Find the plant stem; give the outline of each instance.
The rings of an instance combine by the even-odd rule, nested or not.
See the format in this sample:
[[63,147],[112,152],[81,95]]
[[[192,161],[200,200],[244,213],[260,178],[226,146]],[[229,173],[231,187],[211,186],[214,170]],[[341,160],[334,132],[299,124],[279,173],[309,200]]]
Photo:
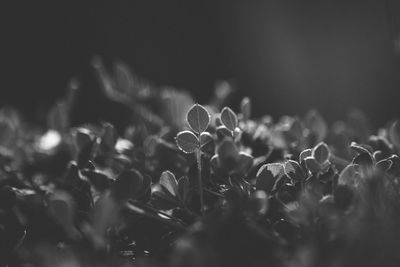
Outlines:
[[198,180],[199,192],[200,202],[201,214],[204,215],[204,204],[203,189],[203,185],[201,173],[202,173],[201,158],[201,151],[199,147],[196,152],[197,163],[198,171]]

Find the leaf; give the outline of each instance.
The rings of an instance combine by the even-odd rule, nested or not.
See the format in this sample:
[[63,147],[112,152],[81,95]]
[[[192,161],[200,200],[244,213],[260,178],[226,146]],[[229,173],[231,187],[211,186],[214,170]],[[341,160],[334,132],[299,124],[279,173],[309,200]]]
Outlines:
[[304,158],[311,157],[312,153],[312,150],[310,149],[306,149],[304,150],[300,153],[299,160],[300,163],[304,161],[306,159]]
[[233,136],[232,131],[229,130],[226,126],[222,125],[216,128],[216,131],[218,138],[223,139],[226,137],[230,137],[232,138]]
[[256,189],[259,190],[263,190],[268,194],[270,194],[273,190],[278,180],[284,176],[284,169],[282,164],[280,163],[267,163],[269,164],[264,164],[258,171],[256,177]]
[[370,154],[370,151],[364,147],[360,145],[355,142],[353,142],[350,144],[350,148],[351,148],[359,154],[365,154],[363,153]]
[[194,104],[189,110],[187,114],[187,121],[191,129],[195,132],[199,134],[205,131],[207,128],[210,122],[210,115],[208,111],[202,106],[198,104]]
[[338,180],[338,184],[341,185],[347,185],[353,187],[354,187],[359,183],[360,177],[359,173],[358,172],[358,166],[354,164],[350,164],[344,168],[340,174]]
[[318,173],[322,168],[320,163],[313,157],[308,157],[304,159],[305,163],[306,166],[308,170],[312,173]]
[[113,125],[109,123],[105,123],[103,126],[103,132],[100,145],[103,152],[109,152],[113,151],[116,143],[118,139],[118,136],[115,129]]
[[221,120],[225,127],[226,126],[230,131],[234,131],[238,124],[238,119],[235,113],[228,107],[224,107],[222,110],[221,115]]
[[90,130],[85,128],[81,128],[81,127],[73,130],[72,134],[76,146],[79,150],[83,148],[87,145],[91,143],[93,141],[94,137]]
[[178,184],[175,175],[169,171],[164,171],[161,175],[159,183],[160,183],[161,187],[162,187],[169,193],[173,196],[177,196],[178,194]]
[[214,141],[211,134],[208,132],[204,132],[200,134],[200,144],[201,148],[205,147],[206,146]]
[[250,119],[251,115],[251,101],[249,97],[244,97],[246,98],[243,98],[240,104],[240,109],[243,117],[243,121],[246,121]]
[[161,209],[162,210],[170,210],[175,208],[179,206],[180,204],[178,198],[172,195],[165,191],[165,189],[160,185],[158,184],[152,187],[152,193],[151,193],[153,201],[157,208]]
[[99,171],[95,170],[85,170],[81,172],[89,181],[93,188],[98,191],[103,192],[110,187],[111,183],[112,180],[105,174]]
[[127,95],[133,95],[137,94],[137,90],[134,86],[134,78],[128,66],[121,62],[117,62],[114,66],[115,80],[116,89],[121,93]]
[[196,135],[195,135],[190,131],[181,131],[176,137],[176,143],[179,149],[184,152],[187,153],[192,153],[196,151],[199,147],[200,143]]
[[376,168],[381,171],[384,172],[388,171],[391,167],[392,163],[392,161],[385,159],[381,160],[376,163]]
[[305,118],[305,124],[308,129],[313,133],[315,134],[316,138],[316,142],[320,142],[320,141],[324,140],[328,132],[328,128],[327,124],[321,115],[315,110],[310,110],[307,114]]
[[122,202],[124,202],[131,198],[134,199],[139,196],[143,188],[144,179],[141,173],[134,169],[130,169],[132,170],[127,170],[123,172],[117,177],[115,182],[112,188],[112,193],[115,199],[119,200]]
[[289,161],[285,162],[284,168],[285,174],[293,180],[297,180],[297,181],[305,179],[304,178],[303,172],[301,168],[301,167],[297,162],[292,160],[287,160]]
[[352,163],[355,164],[365,167],[372,167],[373,163],[373,160],[370,154],[368,153],[363,153],[358,155],[353,159]]
[[225,139],[217,148],[217,154],[219,159],[220,167],[224,169],[226,171],[230,171],[236,168],[237,163],[239,159],[239,153],[235,145],[231,140],[227,139]]
[[318,163],[322,165],[326,163],[329,159],[330,155],[330,151],[328,146],[323,142],[322,142],[317,145],[316,145],[312,151],[312,156]]
[[249,171],[253,165],[254,159],[251,155],[248,154],[243,152],[239,152],[239,156],[237,170],[239,170],[241,174],[242,174],[246,175]]
[[345,185],[338,185],[335,190],[334,193],[334,201],[337,207],[344,210],[348,208],[351,203],[352,203],[354,196],[353,190],[349,187]]
[[400,148],[400,122],[397,120],[393,122],[389,128],[388,134],[391,142],[398,148]]

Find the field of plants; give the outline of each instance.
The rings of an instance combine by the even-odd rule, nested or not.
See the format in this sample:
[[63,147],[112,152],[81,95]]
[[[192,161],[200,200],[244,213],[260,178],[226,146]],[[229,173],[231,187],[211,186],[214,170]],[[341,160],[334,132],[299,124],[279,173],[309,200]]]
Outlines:
[[116,128],[111,120],[72,126],[71,119],[78,90],[77,84],[72,83],[64,98],[57,102],[48,113],[46,128],[26,122],[12,107],[3,107],[0,112],[0,266],[82,267],[86,266],[195,267],[271,266],[284,267],[337,267],[400,266],[400,121],[390,121],[379,129],[371,129],[367,119],[360,111],[352,110],[344,120],[329,125],[316,110],[293,117],[273,118],[267,115],[255,119],[251,113],[251,99],[245,97],[238,107],[229,107],[230,84],[221,83],[208,103],[197,104],[189,94],[170,87],[156,88],[138,78],[121,62],[110,68],[95,58],[93,68],[98,78],[99,92],[126,109],[129,120],[123,130]]

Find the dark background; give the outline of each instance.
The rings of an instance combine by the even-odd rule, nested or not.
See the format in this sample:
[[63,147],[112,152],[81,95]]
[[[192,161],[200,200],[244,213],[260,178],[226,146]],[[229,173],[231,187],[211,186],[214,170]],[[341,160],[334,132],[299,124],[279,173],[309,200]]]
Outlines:
[[145,0],[141,1],[125,0],[102,1],[96,0],[42,1],[3,2],[1,8],[4,28],[1,39],[2,47],[2,79],[0,104],[11,104],[21,109],[27,118],[38,120],[56,99],[63,95],[68,82],[74,76],[82,81],[81,103],[82,115],[85,119],[94,119],[104,113],[106,102],[99,95],[99,86],[95,81],[90,62],[94,55],[99,55],[109,62],[121,60],[127,63],[138,75],[159,85],[170,85],[190,90],[199,102],[205,102],[211,94],[215,82],[220,79],[232,79],[238,88],[236,99],[247,94],[252,98],[256,115],[267,113],[276,116],[287,114],[304,114],[309,108],[316,108],[330,120],[342,118],[346,109],[354,106],[363,109],[375,125],[380,125],[392,118],[399,117],[400,61],[393,44],[400,31],[400,1],[392,0],[315,0],[309,1],[287,0],[253,1],[218,0],[211,1]]

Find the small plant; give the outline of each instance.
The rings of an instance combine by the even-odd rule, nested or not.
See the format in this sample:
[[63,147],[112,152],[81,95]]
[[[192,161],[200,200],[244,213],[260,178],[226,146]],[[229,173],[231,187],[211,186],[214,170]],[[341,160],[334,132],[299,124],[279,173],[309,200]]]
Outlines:
[[202,147],[203,147],[212,140],[210,133],[206,132],[207,129],[210,123],[211,118],[209,113],[202,105],[196,104],[190,108],[186,116],[187,122],[191,130],[182,131],[177,134],[176,139],[177,146],[185,153],[195,153],[197,162],[198,174],[198,187],[200,199],[201,213],[204,214],[205,209],[204,205],[203,192],[202,169],[202,164],[201,160],[202,154]]
[[95,61],[95,68],[104,94],[112,100],[124,106],[130,115],[125,127],[118,128],[110,122],[101,121],[73,125],[73,101],[77,84],[72,83],[66,96],[49,110],[46,127],[35,126],[25,121],[16,110],[6,106],[0,109],[0,266],[102,266],[195,267],[218,266],[276,266],[281,267],[304,266],[399,266],[400,229],[400,123],[394,120],[374,133],[364,115],[358,111],[351,111],[345,120],[330,126],[315,109],[302,116],[285,116],[275,121],[271,116],[252,118],[250,98],[243,98],[238,115],[225,104],[232,90],[228,82],[218,83],[214,97],[204,106],[194,103],[190,95],[172,88],[153,88],[150,84],[135,77],[126,65],[118,63],[110,73],[101,61]]

